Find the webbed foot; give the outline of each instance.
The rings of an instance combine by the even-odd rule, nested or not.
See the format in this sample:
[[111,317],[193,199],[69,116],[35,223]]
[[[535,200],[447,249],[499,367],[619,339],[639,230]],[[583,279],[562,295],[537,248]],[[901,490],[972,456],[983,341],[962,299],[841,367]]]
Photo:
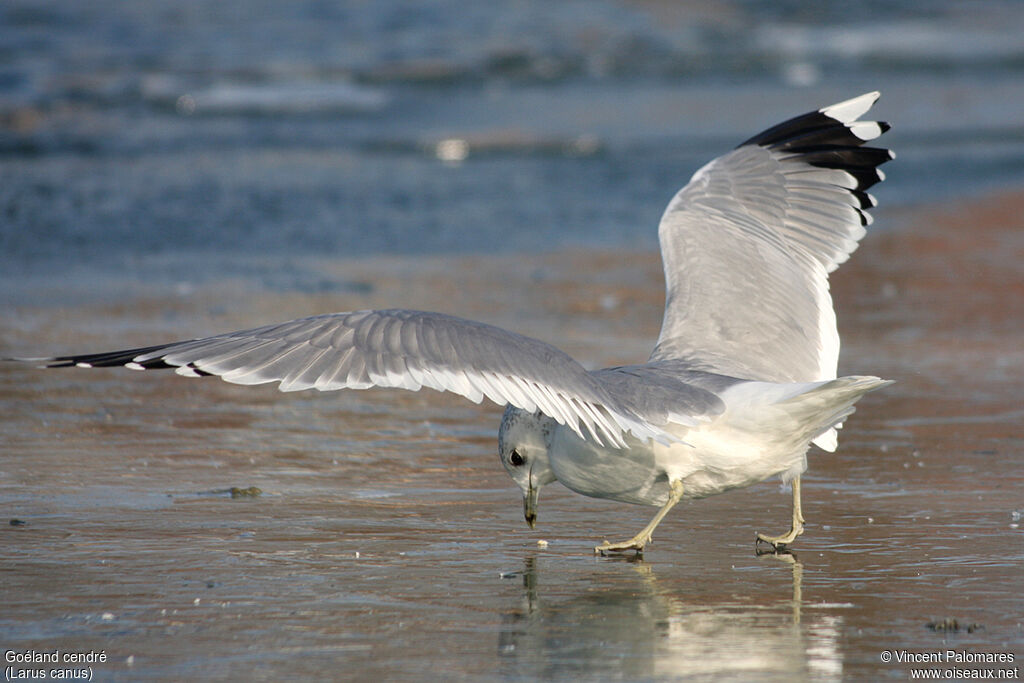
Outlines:
[[646,544],[651,542],[650,534],[644,537],[641,533],[628,541],[612,544],[606,540],[600,545],[594,547],[595,554],[604,556],[610,553],[620,553],[627,552],[631,550],[635,551],[638,556],[641,555]]
[[771,546],[775,551],[786,550],[788,545],[794,541],[804,530],[802,522],[797,522],[794,519],[795,524],[788,533],[776,536],[768,536],[761,533],[757,533],[755,544],[765,543]]
[[641,555],[645,546],[652,541],[653,531],[668,512],[681,500],[683,493],[682,481],[676,480],[670,483],[668,500],[645,528],[630,540],[624,542],[611,544],[607,540],[594,548],[595,554],[604,555],[612,553],[626,552],[630,550],[636,551],[637,555]]

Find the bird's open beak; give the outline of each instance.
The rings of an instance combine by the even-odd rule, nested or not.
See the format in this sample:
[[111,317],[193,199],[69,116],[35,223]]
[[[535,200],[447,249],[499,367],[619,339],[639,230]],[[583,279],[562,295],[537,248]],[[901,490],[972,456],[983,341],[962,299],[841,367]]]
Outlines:
[[531,529],[535,528],[537,516],[537,505],[539,488],[533,486],[532,481],[523,498],[525,520]]

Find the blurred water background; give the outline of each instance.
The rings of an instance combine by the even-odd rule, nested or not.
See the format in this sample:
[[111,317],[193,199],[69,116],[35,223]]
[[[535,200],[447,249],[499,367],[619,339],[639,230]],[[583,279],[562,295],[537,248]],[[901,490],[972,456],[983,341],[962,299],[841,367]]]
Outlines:
[[805,2],[602,0],[488,2],[201,0],[6,0],[0,6],[0,277],[5,305],[24,302],[40,279],[109,277],[183,283],[234,273],[273,288],[323,292],[348,286],[289,261],[289,257],[522,251],[574,246],[656,248],[656,223],[670,196],[707,160],[780,119],[875,89],[884,94],[874,113],[896,126],[884,141],[900,155],[876,193],[885,208],[981,193],[1024,181],[1024,3],[963,1]]

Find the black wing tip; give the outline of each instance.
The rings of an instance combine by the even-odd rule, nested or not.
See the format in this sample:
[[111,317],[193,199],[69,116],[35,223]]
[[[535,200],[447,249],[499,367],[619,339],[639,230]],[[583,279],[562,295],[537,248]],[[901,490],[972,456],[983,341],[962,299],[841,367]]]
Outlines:
[[[135,358],[143,354],[164,349],[165,345],[157,346],[143,347],[88,354],[80,354],[54,357],[53,361],[61,363],[60,367],[74,366],[81,367],[113,367],[124,366],[134,363],[145,369],[146,363],[136,363]],[[154,359],[146,362],[154,365],[154,369],[166,365],[161,359]]]
[[815,145],[804,147],[797,147],[786,150],[788,159],[795,157],[806,163],[829,168],[856,169],[873,169],[892,160],[895,156],[892,151],[884,148],[842,145]]
[[871,108],[881,95],[877,92],[871,92],[784,121],[761,132],[742,143],[739,147],[756,145],[767,150],[785,163],[842,171],[853,179],[848,182],[837,183],[852,193],[856,201],[861,225],[870,225],[870,218],[866,212],[876,206],[876,201],[866,191],[886,178],[879,167],[896,158],[892,150],[866,145],[892,129],[891,123],[884,121],[860,120]]
[[783,143],[793,137],[802,135],[815,131],[841,126],[839,122],[820,111],[813,111],[784,121],[768,128],[740,143],[736,148],[752,145],[771,147]]
[[858,147],[885,134],[892,126],[886,122],[878,121],[857,121],[849,124],[838,121],[817,112],[807,115],[814,120],[801,121],[802,116],[763,132],[744,142],[739,146],[756,145],[769,149],[780,151],[792,151],[807,147],[819,147],[829,145]]
[[[114,367],[127,367],[138,370],[163,369],[175,369],[180,366],[167,363],[161,355],[140,362],[135,359],[141,356],[166,349],[167,345],[151,346],[96,353],[67,355],[50,357],[22,358],[4,358],[0,359],[19,362],[32,363],[41,368],[59,368],[72,367],[91,368]],[[207,374],[196,368],[191,368],[198,374]]]
[[859,210],[868,210],[877,206],[877,202],[873,196],[867,192],[860,189],[854,189],[849,192],[859,201]]
[[[772,149],[811,145],[836,144],[858,146],[885,133],[892,128],[886,121],[860,121],[859,116],[867,112],[880,95],[875,92],[859,96],[845,102],[835,104],[791,118],[775,125],[751,137],[737,146],[756,145]],[[865,127],[872,133],[866,137],[857,134],[857,130],[864,131]],[[866,98],[871,98],[870,104],[863,104]],[[870,130],[871,125],[877,126],[877,130]]]

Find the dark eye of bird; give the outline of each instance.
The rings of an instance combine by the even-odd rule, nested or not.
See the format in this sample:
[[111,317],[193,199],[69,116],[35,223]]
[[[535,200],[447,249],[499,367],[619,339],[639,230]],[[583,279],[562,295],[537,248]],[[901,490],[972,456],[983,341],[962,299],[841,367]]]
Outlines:
[[513,450],[510,455],[509,461],[512,465],[517,467],[521,466],[525,463],[525,459],[517,450]]

